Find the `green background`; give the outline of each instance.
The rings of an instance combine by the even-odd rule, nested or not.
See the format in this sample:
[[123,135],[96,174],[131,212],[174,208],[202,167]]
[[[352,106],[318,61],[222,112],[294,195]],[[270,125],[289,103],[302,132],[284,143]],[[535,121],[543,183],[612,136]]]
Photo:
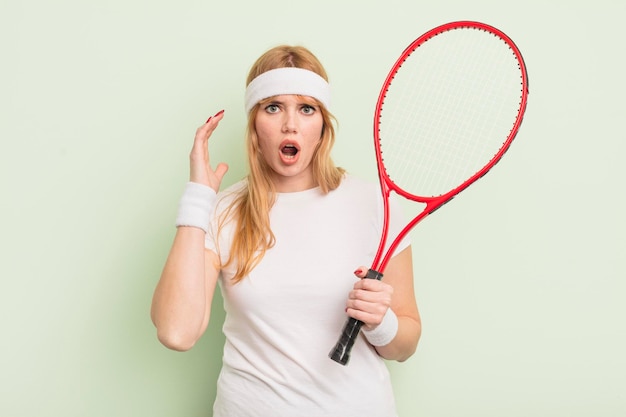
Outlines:
[[477,19],[501,28],[515,40],[527,60],[531,91],[525,122],[511,150],[493,172],[413,231],[417,296],[425,327],[417,354],[404,364],[390,364],[401,416],[585,417],[626,415],[626,305],[624,154],[626,150],[624,59],[626,4],[622,0],[574,1],[382,1],[350,0],[286,1],[40,0],[2,1],[0,9],[0,175],[1,186],[0,237],[0,417],[62,416],[67,417],[210,416],[222,349],[221,304],[218,299],[208,331],[192,352],[176,353],[159,346],[149,316],[151,296],[173,236],[176,205],[188,173],[188,154],[195,129],[219,109],[227,112],[211,143],[213,159],[230,163],[227,185],[243,176],[243,86],[249,66],[260,53],[279,43],[303,44],[317,53],[329,72],[333,89],[333,110],[339,121],[336,162],[358,176],[376,179],[371,129],[373,106],[390,65],[410,41],[433,26],[452,20]]

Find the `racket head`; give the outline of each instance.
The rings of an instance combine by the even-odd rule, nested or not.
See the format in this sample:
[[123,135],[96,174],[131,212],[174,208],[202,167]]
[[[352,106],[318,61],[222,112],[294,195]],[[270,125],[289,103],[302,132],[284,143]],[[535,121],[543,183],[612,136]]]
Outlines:
[[526,106],[528,91],[528,78],[523,57],[514,42],[500,30],[481,22],[459,21],[445,24],[434,28],[418,38],[406,48],[389,73],[379,95],[374,118],[374,137],[379,173],[382,185],[412,200],[427,203],[431,212],[463,190],[491,169],[501,158],[513,141],[522,121]]

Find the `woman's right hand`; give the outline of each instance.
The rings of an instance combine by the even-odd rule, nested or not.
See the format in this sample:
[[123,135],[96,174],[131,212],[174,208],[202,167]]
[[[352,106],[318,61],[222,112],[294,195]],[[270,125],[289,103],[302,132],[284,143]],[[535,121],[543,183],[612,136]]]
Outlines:
[[206,123],[197,129],[192,149],[190,155],[190,181],[193,182],[206,185],[218,192],[223,178],[228,169],[228,165],[224,163],[219,163],[214,170],[211,168],[208,150],[208,141],[212,133],[218,125],[224,114],[224,109],[215,115],[209,118]]

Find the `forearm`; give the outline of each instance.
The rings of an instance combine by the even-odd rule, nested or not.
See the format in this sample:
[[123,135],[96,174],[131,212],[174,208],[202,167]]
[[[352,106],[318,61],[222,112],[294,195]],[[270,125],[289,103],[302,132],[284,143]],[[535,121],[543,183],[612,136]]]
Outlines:
[[415,353],[421,333],[421,324],[420,320],[413,317],[405,316],[398,316],[398,329],[397,333],[391,342],[383,346],[374,346],[380,356],[388,360],[405,361]]
[[210,305],[213,295],[217,271],[211,272],[215,267],[211,264],[208,270],[205,265],[207,258],[204,247],[204,230],[192,227],[179,227],[160,279],[154,293],[151,314],[152,319],[157,329],[158,338],[167,347],[176,350],[189,350],[199,338],[208,324],[210,309]]
[[180,201],[176,220],[177,232],[152,301],[151,318],[156,327],[159,340],[167,347],[177,350],[189,350],[200,337],[208,324],[213,296],[219,270],[219,259],[215,253],[205,250],[205,236],[208,231],[221,181],[228,168],[227,164],[219,163],[214,171],[209,164],[208,145],[209,138],[223,116],[223,110],[211,117],[197,130],[190,156],[190,180],[186,185]]
[[[386,269],[383,281],[393,287],[393,294],[388,312],[394,317],[384,317],[380,327],[385,337],[377,338],[379,343],[374,343],[377,352],[383,357],[390,360],[404,361],[414,354],[421,335],[421,320],[417,305],[413,283],[413,270],[411,248],[409,246],[391,259]],[[393,322],[397,317],[397,327],[390,326],[388,322]]]

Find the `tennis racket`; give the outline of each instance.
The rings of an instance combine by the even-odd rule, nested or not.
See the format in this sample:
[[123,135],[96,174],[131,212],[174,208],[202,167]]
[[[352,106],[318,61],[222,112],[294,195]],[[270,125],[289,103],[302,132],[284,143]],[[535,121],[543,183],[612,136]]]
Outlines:
[[[498,162],[509,148],[519,129],[526,106],[528,91],[528,79],[522,55],[512,40],[500,30],[481,22],[459,21],[439,26],[425,33],[408,46],[393,66],[383,85],[378,99],[374,117],[374,139],[379,177],[384,203],[384,220],[381,240],[367,278],[382,279],[384,270],[398,245],[413,227],[484,175]],[[392,191],[405,199],[424,204],[422,211],[408,223],[387,246],[389,227],[389,199]],[[344,365],[349,361],[351,349],[357,338],[363,323],[351,317],[345,325],[339,340],[329,356],[335,361]]]

